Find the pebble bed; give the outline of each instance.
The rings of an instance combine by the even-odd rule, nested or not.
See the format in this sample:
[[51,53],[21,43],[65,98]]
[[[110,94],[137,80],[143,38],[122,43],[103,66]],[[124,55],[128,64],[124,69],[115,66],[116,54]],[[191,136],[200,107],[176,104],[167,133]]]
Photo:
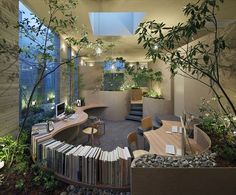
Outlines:
[[208,167],[212,167],[216,166],[215,160],[216,154],[214,153],[204,153],[200,155],[189,156],[181,156],[177,157],[173,156],[161,156],[154,154],[150,154],[144,155],[141,157],[135,160],[134,165],[134,167],[141,168],[169,168],[173,167],[186,168],[193,168]]
[[108,189],[104,190],[95,188],[85,188],[72,185],[69,185],[66,190],[66,191],[60,193],[60,195],[131,195],[131,193],[129,192],[119,192]]

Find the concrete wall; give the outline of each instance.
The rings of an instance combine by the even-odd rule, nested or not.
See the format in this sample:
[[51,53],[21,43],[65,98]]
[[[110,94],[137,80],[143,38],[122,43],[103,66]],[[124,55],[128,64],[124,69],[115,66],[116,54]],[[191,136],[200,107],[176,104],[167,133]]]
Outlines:
[[[68,100],[68,85],[67,87],[68,82],[67,65],[65,64],[60,67],[60,102],[67,102]],[[67,46],[65,42],[61,37],[60,39],[60,47],[61,45],[60,54],[60,58],[61,58],[60,60],[62,61],[67,59]]]
[[84,90],[83,95],[84,98],[85,96],[85,104],[103,104],[107,106],[103,112],[101,117],[108,120],[112,120],[116,121],[120,120],[124,120],[127,115],[128,115],[130,100],[130,92],[128,91],[98,91],[88,90]]
[[[17,56],[13,57],[12,55],[0,54],[0,125],[1,123],[0,130],[0,136],[7,134],[13,131],[18,129],[19,123],[19,65],[18,61]],[[18,45],[18,30],[11,27],[10,28],[6,28],[2,21],[9,21],[10,25],[15,25],[18,20],[18,0],[0,0],[0,38],[1,42],[4,38],[11,46]]]
[[84,86],[84,90],[93,90],[100,89],[101,85],[101,83],[103,76],[103,69],[102,62],[95,62],[97,63],[93,63],[92,62],[93,66],[89,66],[90,64],[89,62],[88,65],[84,66],[80,66],[79,71],[81,75],[82,73],[82,79]]
[[145,97],[143,97],[143,116],[152,116],[154,118],[157,114],[157,116],[172,115],[174,114],[173,105],[173,101],[164,99],[157,99]]

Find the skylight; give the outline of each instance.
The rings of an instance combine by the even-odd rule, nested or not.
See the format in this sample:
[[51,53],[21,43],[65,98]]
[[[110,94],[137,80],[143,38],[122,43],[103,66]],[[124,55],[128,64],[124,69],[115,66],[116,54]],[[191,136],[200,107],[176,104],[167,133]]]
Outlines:
[[133,35],[139,24],[143,18],[144,16],[144,12],[90,12],[89,15],[90,22],[92,27],[93,33],[96,36],[116,36]]

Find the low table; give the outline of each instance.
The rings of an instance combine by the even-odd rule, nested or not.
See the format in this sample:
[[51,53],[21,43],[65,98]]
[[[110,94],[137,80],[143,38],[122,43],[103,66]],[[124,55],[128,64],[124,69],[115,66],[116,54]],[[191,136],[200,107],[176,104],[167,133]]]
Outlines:
[[99,131],[95,128],[91,127],[88,127],[82,130],[83,132],[84,133],[89,136],[89,137],[91,141],[91,146],[94,146],[94,134],[95,134]]

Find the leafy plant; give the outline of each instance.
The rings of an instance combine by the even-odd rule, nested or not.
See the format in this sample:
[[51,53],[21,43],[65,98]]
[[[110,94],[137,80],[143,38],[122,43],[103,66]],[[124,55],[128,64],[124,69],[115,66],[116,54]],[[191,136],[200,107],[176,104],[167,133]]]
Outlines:
[[54,176],[53,172],[48,171],[45,169],[43,164],[33,164],[32,167],[32,171],[33,177],[32,181],[34,185],[39,186],[43,186],[46,192],[47,191],[52,191],[56,188],[58,183]]
[[65,114],[67,115],[74,114],[75,113],[75,109],[71,106],[67,105],[65,109]]
[[[227,92],[222,85],[220,70],[222,66],[219,60],[222,53],[227,47],[223,36],[219,33],[217,20],[216,16],[216,12],[224,0],[200,0],[196,3],[190,3],[185,6],[184,10],[184,14],[188,19],[186,23],[179,23],[176,25],[170,27],[163,23],[159,23],[154,20],[141,23],[136,32],[139,36],[138,43],[142,43],[144,48],[147,49],[146,56],[154,61],[159,59],[170,65],[170,69],[173,75],[179,74],[198,81],[209,87],[215,95],[218,101],[218,102],[225,114],[231,112],[236,116],[236,108]],[[195,35],[201,30],[207,28],[206,23],[210,23],[214,26],[213,33],[214,37],[212,41],[208,41],[209,43],[199,41],[199,42],[191,46],[190,44],[194,35]],[[222,104],[223,98],[228,103],[226,104]],[[201,79],[204,77],[207,78],[206,80]],[[206,81],[209,78],[210,82]]]
[[162,81],[162,72],[160,71],[154,72],[153,69],[145,67],[139,63],[137,62],[135,65],[131,66],[129,65],[131,64],[126,64],[125,66],[125,70],[126,74],[131,76],[134,84],[135,88],[139,88],[147,85],[150,80],[151,84],[151,86],[153,81],[160,82]]
[[18,190],[22,191],[24,187],[24,180],[22,179],[20,179],[16,181],[15,188]]
[[157,99],[163,99],[162,95],[157,93],[155,90],[151,89],[147,91],[144,95],[145,97],[149,97]]
[[14,151],[15,151],[16,157],[14,162],[14,166],[12,170],[16,171],[21,173],[26,171],[28,167],[28,163],[29,157],[25,156],[25,152],[28,151],[29,151],[29,147],[26,143],[26,141],[28,138],[26,133],[24,133],[18,143],[13,138],[11,135],[7,135],[2,137],[0,137],[0,160],[3,161],[8,168],[10,165],[10,163],[14,155]]
[[221,158],[231,161],[236,160],[236,137],[234,136],[236,121],[236,117],[230,114],[226,114],[220,110],[217,106],[217,99],[213,97],[211,100],[207,100],[203,99],[200,108],[200,118],[199,116],[200,121],[200,125],[203,130],[209,135],[212,141],[212,150],[218,154]]

